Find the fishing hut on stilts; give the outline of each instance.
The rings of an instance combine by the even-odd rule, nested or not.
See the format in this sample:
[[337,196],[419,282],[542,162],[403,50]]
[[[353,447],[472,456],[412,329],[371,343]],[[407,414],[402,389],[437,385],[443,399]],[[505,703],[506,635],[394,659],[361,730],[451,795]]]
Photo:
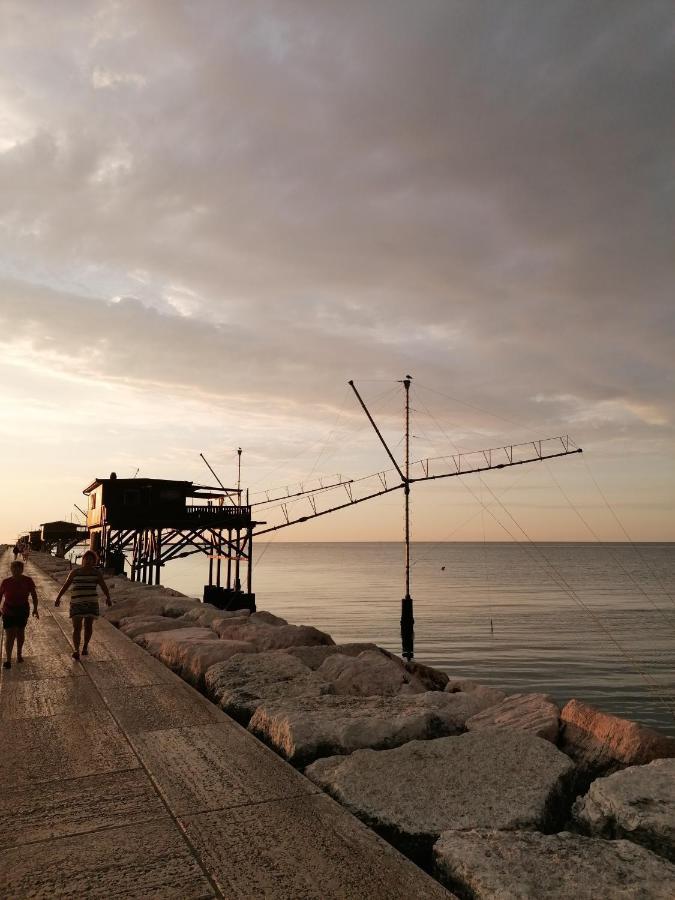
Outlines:
[[87,521],[90,548],[96,551],[104,568],[116,574],[122,574],[128,560],[131,580],[147,584],[160,584],[162,567],[172,560],[202,553],[208,557],[208,582],[204,587],[203,600],[223,609],[255,609],[255,595],[252,588],[252,563],[253,531],[257,523],[252,520],[250,505],[242,503],[242,489],[196,485],[192,482],[147,478],[119,478],[112,472],[109,478],[96,478],[83,492],[88,498]]

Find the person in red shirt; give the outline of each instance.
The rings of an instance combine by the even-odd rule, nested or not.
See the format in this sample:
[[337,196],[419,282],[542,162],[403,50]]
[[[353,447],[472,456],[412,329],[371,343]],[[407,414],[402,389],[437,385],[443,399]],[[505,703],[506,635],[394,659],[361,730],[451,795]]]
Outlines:
[[23,659],[22,654],[26,626],[30,612],[29,597],[33,600],[33,616],[39,619],[38,606],[38,598],[35,584],[31,578],[23,574],[24,563],[19,561],[13,561],[10,566],[11,576],[3,580],[0,586],[0,608],[5,636],[5,660],[2,666],[6,669],[11,668],[11,657],[15,641],[17,648],[17,662],[21,663]]

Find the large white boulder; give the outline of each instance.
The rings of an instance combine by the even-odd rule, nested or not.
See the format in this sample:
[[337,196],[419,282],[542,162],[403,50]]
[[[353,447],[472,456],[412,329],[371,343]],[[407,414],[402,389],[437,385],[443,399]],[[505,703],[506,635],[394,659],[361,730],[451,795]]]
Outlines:
[[486,701],[486,707],[498,704],[508,696],[504,691],[488,685],[484,685],[468,679],[450,679],[445,687],[445,691],[451,693],[469,693],[479,695]]
[[210,604],[202,603],[197,606],[189,610],[182,616],[180,621],[198,626],[207,627],[212,628],[214,624],[225,620],[242,619],[250,615],[250,610],[230,611],[221,610]]
[[329,645],[334,643],[330,636],[311,626],[283,625],[272,625],[265,623],[250,621],[250,617],[244,621],[234,620],[214,623],[214,629],[220,637],[230,640],[239,640],[246,641],[254,645],[258,652],[276,649],[281,649],[294,646]]
[[167,665],[171,667],[179,643],[194,642],[214,639],[214,634],[210,628],[195,626],[187,627],[183,626],[160,632],[149,632],[138,636],[136,642]]
[[[675,759],[661,759],[644,766],[635,766],[595,780],[585,796],[577,800],[573,808],[573,815],[582,828],[593,834],[611,838],[627,838],[644,846],[675,862]],[[675,883],[672,887],[675,897]]]
[[222,640],[215,637],[212,629],[197,627],[184,627],[169,631],[143,633],[136,638],[136,642],[145,648],[167,666],[197,687],[203,687],[205,672],[214,664],[238,654],[255,652],[255,648],[247,642]]
[[410,673],[396,660],[378,651],[365,651],[355,658],[341,654],[330,655],[317,671],[322,678],[332,684],[336,694],[341,695],[368,696],[379,695],[390,696],[398,694],[405,688],[405,693],[423,693],[426,689],[419,679]]
[[287,648],[283,651],[296,657],[312,670],[318,669],[328,657],[337,653],[347,656],[358,656],[363,652],[369,650],[375,651],[381,649],[372,643],[347,643],[349,644],[305,646]]
[[479,828],[503,830],[548,829],[561,817],[573,763],[547,741],[522,732],[493,730],[425,741],[414,741],[386,751],[359,750],[346,757],[338,756],[319,760],[306,769],[305,774],[361,819],[417,862],[428,865],[432,846],[442,832],[450,830],[466,831]]
[[660,758],[675,758],[675,739],[646,726],[602,712],[581,701],[575,699],[568,702],[561,711],[561,749],[573,759],[579,767],[593,774],[605,774],[628,766],[643,765]]
[[250,620],[252,623],[259,624],[265,624],[275,626],[285,625],[289,624],[286,620],[267,611],[261,610],[262,611],[257,611],[251,615]]
[[246,655],[238,655],[210,667],[205,675],[205,693],[228,714],[245,726],[255,711],[264,701],[287,697],[308,696],[318,696],[332,692],[332,686],[323,680],[295,657],[281,651],[271,651]]
[[130,638],[134,639],[139,636],[146,633],[174,630],[190,627],[190,623],[183,622],[182,618],[177,619],[160,616],[132,616],[120,620],[118,628]]
[[499,703],[480,712],[468,719],[466,726],[468,731],[479,731],[487,728],[516,729],[536,735],[556,744],[559,732],[559,709],[551,696],[541,693],[531,694],[512,694]]
[[139,585],[134,585],[129,589],[124,591],[124,597],[120,600],[120,592],[111,591],[113,603],[112,607],[102,609],[102,615],[116,625],[124,618],[135,616],[162,616],[177,618],[200,604],[198,600],[180,595],[163,588]]
[[461,895],[481,900],[611,900],[673,900],[675,886],[675,867],[652,853],[627,841],[610,841],[585,837],[565,832],[549,835],[532,832],[481,831],[445,831],[434,846],[434,874],[445,886]]
[[275,701],[266,701],[258,706],[249,723],[249,729],[282,756],[298,767],[324,756],[350,753],[361,748],[392,748],[413,740],[426,740],[462,732],[467,718],[481,708],[467,695],[453,695],[435,691],[412,695],[359,697],[352,696],[289,697]]
[[217,639],[190,643],[178,652],[179,667],[177,670],[181,677],[200,690],[204,690],[206,674],[211,667],[216,664],[244,654],[255,654],[255,647],[249,643],[244,641]]
[[396,660],[411,675],[421,682],[427,691],[441,691],[445,689],[449,681],[448,675],[444,672],[440,670],[422,663],[416,660],[404,660],[400,657],[385,651],[392,658]]

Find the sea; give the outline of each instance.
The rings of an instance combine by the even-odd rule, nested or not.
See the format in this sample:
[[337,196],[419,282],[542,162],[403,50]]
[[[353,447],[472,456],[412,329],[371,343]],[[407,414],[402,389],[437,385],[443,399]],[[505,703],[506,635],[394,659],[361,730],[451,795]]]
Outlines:
[[[577,697],[607,712],[626,717],[675,735],[675,543],[485,543],[414,543],[411,548],[411,595],[414,601],[416,660],[443,670],[453,678],[470,679],[514,692],[546,692],[562,703]],[[282,616],[291,623],[312,625],[330,634],[336,642],[372,642],[400,654],[400,604],[405,591],[403,547],[396,543],[261,543],[257,544],[253,575],[257,607]],[[196,556],[167,564],[162,582],[191,596],[201,596],[208,571],[207,558]]]

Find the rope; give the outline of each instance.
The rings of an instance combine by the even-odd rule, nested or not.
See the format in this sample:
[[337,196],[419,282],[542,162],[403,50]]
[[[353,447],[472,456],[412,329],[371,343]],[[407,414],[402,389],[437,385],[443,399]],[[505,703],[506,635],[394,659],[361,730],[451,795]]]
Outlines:
[[[659,693],[663,690],[666,697],[670,689],[656,681],[653,677],[642,670],[639,664],[630,654],[616,639],[602,620],[578,595],[561,574],[498,498],[484,480],[478,472],[478,478],[499,506],[513,522],[522,533],[528,542],[541,557],[552,574],[554,582],[582,609],[586,612],[607,637],[640,678],[644,681],[648,689],[654,693],[656,698],[666,709],[675,721],[675,708]],[[522,542],[518,541],[515,537],[471,489],[465,485],[485,510],[494,518],[497,523],[519,546],[523,547]],[[453,441],[445,432],[431,412],[425,407],[427,413],[451,445]],[[534,562],[538,562],[535,557]]]
[[573,503],[556,478],[551,470],[547,462],[546,467],[549,475],[560,491],[565,500],[600,546],[604,550],[609,553],[614,562],[619,566],[625,576],[629,578],[644,597],[651,603],[654,608],[663,618],[669,628],[675,628],[675,624],[655,602],[647,593],[642,586],[634,577],[623,565],[619,558],[614,555],[609,547],[607,547],[579,510]]
[[665,585],[657,574],[650,566],[648,562],[630,536],[604,494],[594,476],[586,460],[582,460],[589,475],[610,513],[627,539],[631,547],[641,560],[654,579],[658,583],[666,597],[675,605],[675,599],[669,592]]
[[[665,708],[675,721],[675,709],[666,698],[671,689],[661,684],[650,675],[642,670],[639,664],[623,646],[617,640],[602,620],[578,595],[556,568],[503,504],[498,499],[486,484],[487,489],[492,495],[499,505],[525,537],[526,541],[539,553],[553,575],[555,583],[590,616],[637,674],[645,683],[648,689],[654,693],[656,698]],[[508,529],[493,516],[500,526],[513,538]],[[518,545],[523,546],[521,542],[517,541]],[[659,691],[664,691],[663,697]],[[490,509],[486,510],[492,515]]]

